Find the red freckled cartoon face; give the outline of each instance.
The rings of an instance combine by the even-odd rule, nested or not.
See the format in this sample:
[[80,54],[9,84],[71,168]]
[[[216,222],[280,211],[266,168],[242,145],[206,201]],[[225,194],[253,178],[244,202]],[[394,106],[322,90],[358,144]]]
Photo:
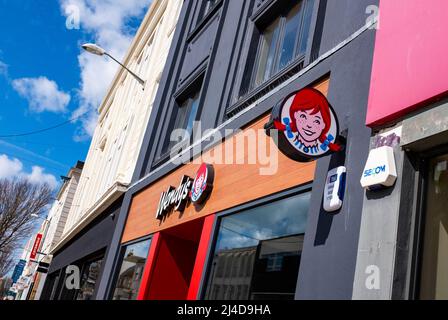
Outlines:
[[201,190],[201,188],[205,178],[204,174],[201,174],[196,180],[196,182],[194,188],[195,193],[198,194]]
[[309,110],[299,111],[294,114],[295,119],[298,132],[304,141],[308,142],[312,142],[316,141],[317,142],[319,138],[322,134],[325,128],[325,124],[321,112],[318,112],[314,114],[312,109]]

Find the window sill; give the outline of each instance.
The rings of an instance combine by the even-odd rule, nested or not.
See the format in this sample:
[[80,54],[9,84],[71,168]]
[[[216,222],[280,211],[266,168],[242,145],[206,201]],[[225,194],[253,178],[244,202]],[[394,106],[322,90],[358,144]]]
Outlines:
[[160,166],[169,161],[170,157],[170,155],[169,153],[165,153],[165,154],[158,156],[153,162],[151,167],[151,171]]
[[277,73],[273,77],[262,84],[252,89],[247,93],[240,97],[237,102],[230,106],[226,111],[226,117],[231,118],[249,106],[263,96],[299,72],[304,68],[304,62],[305,58],[302,56],[290,65]]
[[[164,153],[156,158],[153,162],[151,169],[152,170],[164,164],[169,161],[170,162],[172,149],[177,147],[179,145],[175,145],[170,151]],[[183,150],[188,149],[191,145],[192,144],[188,144],[186,147],[185,145],[181,148],[180,146],[180,152],[178,152],[178,154],[182,153]],[[186,143],[186,141],[184,142],[179,142],[179,144]]]

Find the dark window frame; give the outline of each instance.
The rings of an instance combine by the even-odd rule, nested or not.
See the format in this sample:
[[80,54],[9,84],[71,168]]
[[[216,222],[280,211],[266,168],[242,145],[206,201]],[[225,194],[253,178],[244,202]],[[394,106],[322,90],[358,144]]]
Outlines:
[[[80,289],[75,289],[67,294],[68,293],[65,293],[65,283],[68,275],[66,272],[67,266],[65,266],[65,267],[61,269],[61,275],[59,279],[61,280],[62,278],[62,282],[59,287],[59,291],[56,300],[61,301],[72,301],[76,300],[76,297]],[[84,266],[77,263],[73,263],[72,265],[76,265],[79,269],[80,271],[79,275],[81,280],[84,268]],[[69,296],[70,297],[69,299],[63,298],[63,294],[65,294]]]
[[[255,62],[252,68],[252,73],[250,81],[250,87],[249,92],[257,87],[261,86],[272,78],[276,77],[280,73],[294,63],[305,60],[306,51],[300,55],[299,46],[304,36],[304,32],[303,27],[305,11],[313,9],[308,7],[313,5],[309,0],[301,0],[303,7],[300,14],[300,22],[298,31],[295,37],[294,47],[291,61],[281,68],[280,64],[281,53],[280,51],[284,43],[284,39],[287,16],[298,2],[296,4],[292,3],[278,11],[274,19],[270,19],[268,23],[259,21],[255,23],[258,30],[257,34],[258,40],[256,40],[258,43],[256,54]],[[258,65],[263,45],[262,42],[264,30],[277,20],[279,19],[278,31],[279,31],[278,37],[275,43],[275,48],[273,53],[274,59],[272,65],[268,71],[270,77],[259,84],[256,84],[256,78],[258,70]]]
[[[409,257],[399,256],[398,251],[395,265],[402,264],[404,260],[410,259],[410,269],[406,271],[408,275],[403,278],[400,274],[405,270],[395,267],[394,278],[398,280],[399,286],[394,284],[392,295],[396,298],[405,298],[413,300],[419,300],[420,296],[420,286],[422,270],[424,243],[425,231],[427,214],[426,209],[427,203],[428,181],[428,177],[430,165],[430,160],[438,156],[444,155],[448,153],[448,144],[446,144],[417,154],[408,152],[403,155],[418,165],[416,170],[407,170],[409,175],[417,175],[416,179],[416,183],[402,189],[402,194],[407,193],[416,194],[417,196],[410,205],[414,227],[409,229],[410,233],[403,237],[408,240],[411,247]],[[405,223],[402,212],[408,209],[400,207],[400,215],[398,237],[404,236],[400,234],[400,228],[404,228]],[[404,292],[402,291],[407,287],[409,288]],[[404,183],[403,186],[409,185]]]
[[[51,276],[55,275],[56,279],[54,281],[53,288],[51,288],[49,293],[48,300],[53,300],[60,301],[62,297],[64,290],[65,282],[68,275],[66,272],[67,264],[65,266],[55,271],[50,274]],[[80,271],[80,281],[82,281],[82,276],[85,270],[86,266],[90,263],[98,260],[103,259],[102,263],[100,267],[98,280],[100,278],[103,270],[104,264],[105,253],[104,249],[101,249],[70,264],[78,267]],[[76,300],[79,293],[80,289],[74,289],[73,293],[70,293],[71,299],[63,299],[66,301],[72,301]],[[95,288],[93,298],[95,298],[95,294],[99,281],[95,282]]]
[[[244,50],[241,55],[243,68],[238,71],[236,79],[236,84],[232,90],[232,95],[230,103],[225,112],[225,118],[231,118],[239,113],[268,92],[299,72],[317,57],[313,57],[319,49],[323,23],[325,19],[326,7],[327,0],[303,0],[305,4],[302,15],[306,10],[310,10],[310,24],[306,42],[306,48],[303,56],[293,58],[288,64],[271,76],[259,86],[252,86],[253,80],[259,53],[261,33],[260,31],[261,27],[266,26],[276,18],[280,12],[284,11],[282,5],[285,4],[285,0],[269,0],[264,3],[255,10],[250,19],[251,25],[246,32]],[[300,26],[298,38],[304,37],[302,26]],[[251,61],[251,57],[256,53],[257,59]],[[289,4],[291,9],[295,4]],[[302,18],[300,24],[304,23]]]
[[52,275],[55,274],[55,278],[49,295],[48,300],[59,300],[59,298],[62,288],[62,284],[61,279],[62,277],[65,281],[65,267],[53,273],[52,274]]
[[105,261],[106,256],[104,251],[100,251],[89,256],[88,258],[81,260],[74,264],[78,266],[82,266],[80,268],[80,288],[76,290],[75,294],[74,295],[73,300],[78,300],[78,296],[81,290],[82,283],[82,277],[87,267],[88,266],[92,263],[101,260],[101,264],[99,269],[98,278],[95,282],[95,286],[92,298],[95,299],[95,293],[96,293],[99,282],[98,280],[101,280],[101,276]]
[[[312,192],[312,182],[285,190],[242,204],[230,209],[225,210],[219,213],[216,213],[216,217],[214,222],[212,234],[209,241],[206,261],[202,275],[197,299],[204,300],[209,282],[208,280],[212,270],[213,258],[219,234],[220,223],[224,217],[230,216],[239,213],[239,212],[248,210],[255,208],[295,196],[309,192]],[[252,290],[249,287],[249,292]]]
[[[129,241],[120,245],[120,247],[118,251],[119,255],[117,259],[114,267],[114,271],[111,282],[110,287],[110,289],[107,296],[109,300],[113,300],[113,298],[120,272],[121,266],[123,262],[124,258],[124,254],[128,246],[129,246],[146,241],[150,240],[151,242],[148,251],[148,256],[151,249],[153,234],[152,234],[133,240]],[[146,269],[146,265],[148,262],[148,258],[147,256],[144,267],[143,271],[144,270]]]
[[[255,41],[256,45],[256,53],[253,65],[249,66],[252,69],[249,83],[248,92],[243,95],[248,94],[267,83],[272,79],[276,77],[293,64],[298,64],[305,61],[306,51],[301,55],[299,55],[298,48],[299,45],[304,38],[308,41],[311,35],[310,33],[305,37],[303,27],[305,13],[308,10],[312,11],[309,13],[312,14],[313,2],[309,0],[299,0],[295,3],[290,3],[285,7],[281,7],[281,1],[277,1],[276,5],[254,21],[254,27],[255,25],[252,41]],[[279,35],[275,45],[275,49],[273,54],[274,58],[271,68],[269,71],[269,78],[265,80],[260,84],[256,84],[256,77],[258,70],[258,65],[263,44],[263,36],[264,30],[277,20],[279,18],[279,27],[278,25]],[[300,25],[295,39],[293,57],[289,63],[283,67],[277,66],[280,58],[280,51],[283,44],[283,37],[285,30],[286,18],[288,14],[299,2],[302,2],[302,7],[300,15]]]
[[[222,2],[224,0],[198,0],[201,4],[199,8],[198,16],[197,21],[198,21],[197,25],[201,25],[204,20],[208,20],[208,18]],[[209,5],[210,2],[213,2],[213,4]]]
[[[181,108],[182,103],[191,98],[192,94],[198,93],[198,99],[199,103],[194,121],[200,120],[203,109],[203,104],[205,96],[204,88],[206,87],[205,80],[208,64],[207,61],[202,64],[176,92],[172,96],[172,101],[170,110],[165,117],[165,126],[162,130],[157,146],[156,156],[152,166],[154,168],[159,166],[168,161],[172,153],[171,147],[166,153],[163,149],[171,134],[170,129],[177,117],[177,108]],[[193,134],[190,138],[189,146],[193,143],[194,139]]]

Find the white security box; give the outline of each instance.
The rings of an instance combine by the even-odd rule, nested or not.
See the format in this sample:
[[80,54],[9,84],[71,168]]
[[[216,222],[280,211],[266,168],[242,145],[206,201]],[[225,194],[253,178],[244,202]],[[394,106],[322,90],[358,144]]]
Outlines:
[[360,182],[363,188],[370,190],[375,190],[387,187],[390,187],[394,185],[397,178],[396,166],[395,161],[394,155],[393,148],[388,146],[382,146],[384,147],[377,148],[370,151],[364,171]]
[[341,166],[333,169],[328,172],[325,186],[324,193],[323,207],[326,212],[333,212],[337,211],[342,208],[346,185],[346,173],[347,171],[345,167]]

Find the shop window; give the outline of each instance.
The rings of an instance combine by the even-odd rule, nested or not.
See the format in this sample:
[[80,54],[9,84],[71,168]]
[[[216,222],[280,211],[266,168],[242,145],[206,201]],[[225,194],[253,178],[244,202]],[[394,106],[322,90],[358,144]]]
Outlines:
[[426,300],[448,300],[448,196],[448,154],[431,160],[430,163],[427,180],[428,181],[426,197],[426,215],[424,225],[424,233],[421,269],[420,290],[420,298]]
[[213,291],[214,293],[214,300],[216,300],[220,298],[220,292],[221,286],[219,285],[214,285]]
[[[63,300],[67,301],[74,300],[78,291],[75,289],[69,289],[66,284],[67,280],[71,273],[67,273],[67,268],[68,267],[64,268],[62,272],[60,284],[61,284],[60,292],[56,300]],[[79,268],[78,264],[77,267]]]
[[281,254],[275,253],[271,255],[268,255],[267,258],[267,262],[266,271],[269,272],[277,272],[282,270],[283,260],[283,255]]
[[92,300],[94,294],[96,283],[98,279],[101,267],[102,261],[104,259],[100,258],[99,259],[93,260],[84,264],[83,270],[81,275],[80,288],[76,296],[76,300]]
[[40,299],[45,300],[56,300],[56,296],[57,288],[59,280],[59,272],[56,272],[48,276],[47,284],[46,282],[45,287],[46,290],[44,295],[44,292],[42,295],[43,298]]
[[205,299],[215,299],[219,295],[213,290],[217,290],[217,285],[225,283],[223,297],[227,299],[255,300],[262,299],[293,299],[295,292],[303,243],[303,237],[307,221],[310,193],[303,193],[221,218],[211,266],[208,275],[208,281],[205,294]]
[[52,291],[50,300],[60,300],[60,295],[63,290],[65,286],[64,284],[65,282],[65,268],[61,269],[63,270],[60,270],[55,278],[54,286]]
[[[312,13],[312,1],[308,0],[304,0],[298,1],[291,1],[291,5],[284,6],[280,9],[275,7],[274,13],[268,13],[269,17],[275,16],[275,18],[267,20],[264,16],[261,22],[256,22],[255,33],[252,42],[252,48],[249,56],[248,63],[240,92],[240,98],[248,92],[262,85],[293,63],[304,60],[307,47],[310,29]],[[251,60],[251,56],[256,57],[255,61]]]
[[121,259],[121,264],[112,299],[115,300],[136,300],[141,281],[146,260],[151,242],[152,240],[148,239],[137,243],[126,246],[123,251]]

